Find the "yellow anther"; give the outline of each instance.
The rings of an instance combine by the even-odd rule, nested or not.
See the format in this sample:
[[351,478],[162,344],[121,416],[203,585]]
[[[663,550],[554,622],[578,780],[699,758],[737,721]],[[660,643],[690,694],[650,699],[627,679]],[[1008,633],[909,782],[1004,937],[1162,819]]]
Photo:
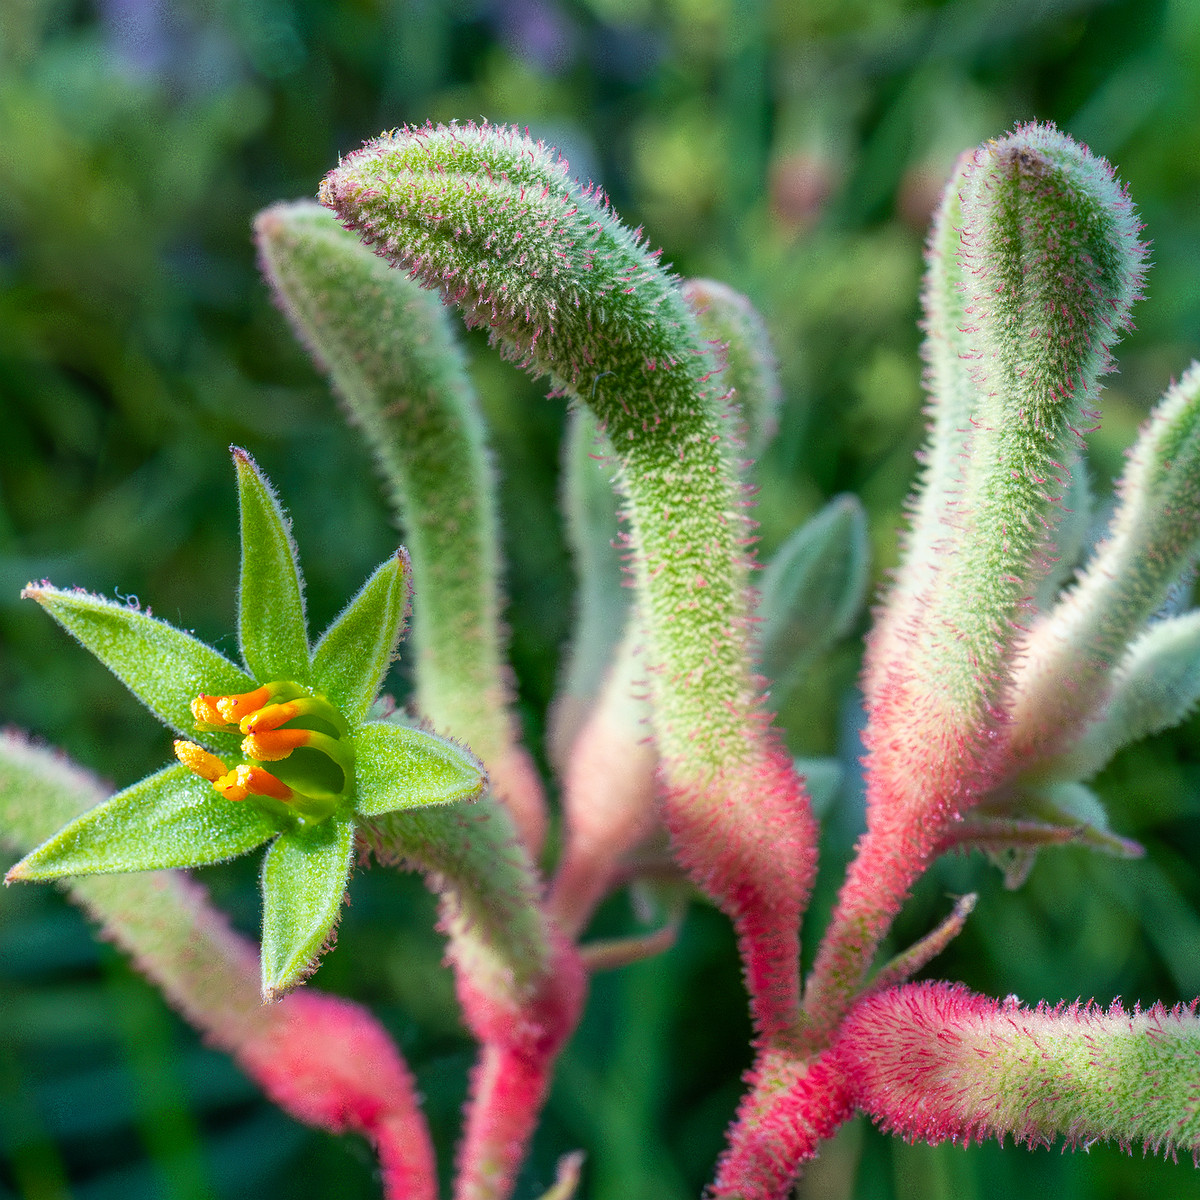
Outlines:
[[192,716],[199,727],[218,728],[223,727],[226,723],[216,706],[216,697],[205,695],[200,695],[193,700],[190,705]]
[[287,801],[293,798],[293,790],[272,774],[261,767],[243,764],[213,782],[214,788],[225,798],[232,801],[241,801],[252,795],[268,797],[281,801]]
[[[325,697],[313,694],[295,681],[271,681],[243,694],[197,696],[190,708],[200,731],[244,734],[241,749],[247,761],[230,770],[215,756],[193,743],[178,742],[176,752],[181,762],[210,782],[218,793],[232,802],[255,796],[287,802],[298,819],[311,822],[325,821],[353,787],[353,745],[345,718]],[[299,747],[316,752],[320,757],[301,755],[280,769],[281,778],[256,764],[286,760]],[[285,726],[299,717],[318,725],[317,729]]]
[[193,773],[210,782],[214,782],[227,773],[227,767],[220,759],[199,745],[183,740],[175,740],[174,751],[178,760]]

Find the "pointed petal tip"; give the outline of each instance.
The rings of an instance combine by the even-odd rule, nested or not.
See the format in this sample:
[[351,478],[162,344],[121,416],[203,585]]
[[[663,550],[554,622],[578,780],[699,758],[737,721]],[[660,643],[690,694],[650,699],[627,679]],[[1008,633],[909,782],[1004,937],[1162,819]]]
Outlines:
[[40,604],[45,604],[52,594],[60,593],[61,589],[54,586],[49,580],[44,579],[36,583],[31,581],[22,588],[19,595],[20,599],[30,599]]
[[280,985],[264,979],[261,986],[261,1002],[263,1006],[275,1004],[281,1001],[295,985]]

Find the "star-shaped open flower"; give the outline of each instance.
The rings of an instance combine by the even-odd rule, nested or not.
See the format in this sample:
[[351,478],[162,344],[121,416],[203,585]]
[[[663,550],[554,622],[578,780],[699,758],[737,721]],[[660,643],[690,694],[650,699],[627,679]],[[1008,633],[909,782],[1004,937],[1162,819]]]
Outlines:
[[174,743],[179,762],[131,786],[76,819],[10,869],[6,881],[205,865],[241,855],[269,842],[262,870],[263,916],[262,981],[264,998],[273,999],[311,972],[337,921],[353,859],[357,824],[364,820],[411,807],[474,799],[487,786],[483,766],[465,748],[428,732],[367,717],[403,632],[410,596],[408,557],[403,549],[381,565],[311,649],[306,629],[302,579],[286,519],[270,485],[247,453],[234,448],[241,508],[242,557],[237,627],[244,669],[192,636],[138,609],[83,592],[31,584],[22,594],[36,600],[181,738]]

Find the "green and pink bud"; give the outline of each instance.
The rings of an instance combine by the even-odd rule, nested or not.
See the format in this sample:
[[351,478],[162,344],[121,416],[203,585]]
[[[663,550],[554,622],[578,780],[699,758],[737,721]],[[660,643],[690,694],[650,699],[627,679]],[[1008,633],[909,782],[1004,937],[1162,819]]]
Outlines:
[[920,983],[870,996],[853,1009],[843,1024],[834,1052],[844,1071],[856,1105],[889,1131],[914,1140],[963,1143],[1010,1136],[1020,1145],[1050,1145],[1060,1137],[1066,1146],[1085,1149],[1096,1141],[1115,1141],[1126,1149],[1139,1142],[1146,1152],[1200,1156],[1200,1027],[1195,1005],[1127,1011],[1115,1002],[1108,1010],[1089,1002],[1027,1008],[1013,998],[999,1002],[947,983]]
[[621,464],[620,485],[626,497],[632,571],[643,629],[655,734],[665,785],[664,816],[684,865],[737,922],[760,1030],[772,1035],[789,1027],[799,1012],[798,924],[815,873],[816,831],[802,786],[765,730],[761,692],[751,666],[748,573],[751,535],[736,469],[736,420],[696,319],[677,282],[614,214],[600,191],[570,182],[566,163],[550,150],[511,129],[469,125],[395,131],[345,158],[322,184],[320,199],[381,255],[460,306],[470,322],[486,326],[504,351],[592,410]]
[[[1015,677],[1008,755],[1014,773],[1035,768],[1059,778],[1093,774],[1124,742],[1180,720],[1192,701],[1186,696],[1183,711],[1174,716],[1169,705],[1159,713],[1142,715],[1143,705],[1160,706],[1153,693],[1165,698],[1185,681],[1171,678],[1177,656],[1189,657],[1187,627],[1178,625],[1167,637],[1176,644],[1166,653],[1152,641],[1131,649],[1200,552],[1200,364],[1193,364],[1157,406],[1130,452],[1128,464],[1117,486],[1118,504],[1107,535],[1071,590],[1030,630]],[[1104,728],[1089,729],[1097,720]]]
[[1095,419],[1102,375],[1142,283],[1144,251],[1132,205],[1107,164],[1050,127],[1029,125],[960,159],[931,237],[926,298],[932,433],[904,565],[869,649],[866,670],[868,831],[852,864],[805,997],[819,1045],[863,982],[880,940],[952,824],[978,803],[1002,771],[1008,696],[1028,616],[1066,488],[1066,466],[1077,455],[1081,434]]

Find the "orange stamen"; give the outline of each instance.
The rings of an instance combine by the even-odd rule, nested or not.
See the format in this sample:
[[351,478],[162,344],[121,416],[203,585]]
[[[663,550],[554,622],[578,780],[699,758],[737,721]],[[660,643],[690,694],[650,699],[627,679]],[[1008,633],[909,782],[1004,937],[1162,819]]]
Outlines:
[[245,717],[266,705],[271,698],[272,693],[267,684],[246,693],[215,697],[216,707],[225,723],[237,725]]
[[241,801],[252,795],[264,796],[285,802],[293,798],[294,793],[291,788],[269,772],[260,767],[243,764],[213,782],[214,788],[225,798],[232,801]]
[[210,782],[214,782],[227,773],[227,767],[221,760],[200,746],[184,740],[175,740],[174,751],[178,760],[193,773]]
[[312,731],[303,729],[276,729],[268,727],[260,732],[250,734],[242,740],[242,750],[247,757],[261,761],[278,761],[290,755],[294,749],[309,744],[312,739]]
[[279,726],[299,715],[303,709],[295,700],[281,703],[270,704],[260,708],[241,719],[240,726],[242,734],[247,734],[278,729]]
[[206,695],[200,695],[191,702],[191,713],[198,726],[222,727],[226,723],[216,706],[217,697]]

